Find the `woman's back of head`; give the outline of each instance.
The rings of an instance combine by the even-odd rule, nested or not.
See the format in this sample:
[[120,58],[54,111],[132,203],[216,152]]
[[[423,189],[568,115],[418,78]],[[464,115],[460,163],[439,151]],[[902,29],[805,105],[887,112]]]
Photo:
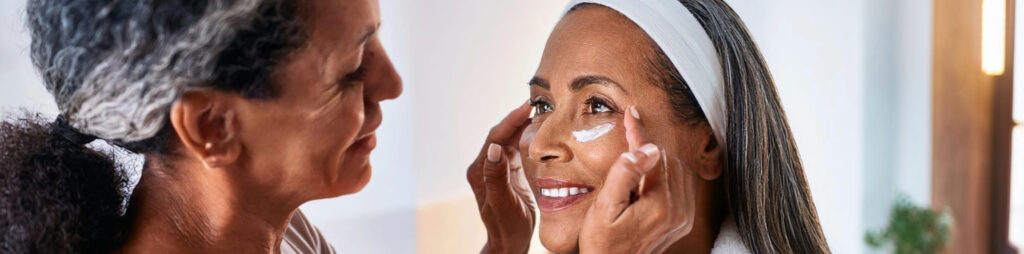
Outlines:
[[86,143],[97,138],[137,153],[161,155],[167,152],[173,131],[167,119],[169,109],[181,94],[195,87],[211,87],[253,98],[271,97],[270,72],[285,55],[304,41],[295,0],[214,0],[126,1],[28,0],[27,23],[32,39],[31,58],[60,110],[59,120],[55,121],[33,113],[23,113],[0,123],[0,238],[0,253],[101,253],[118,249],[130,225],[124,205],[128,195],[126,175],[114,156],[87,147]]

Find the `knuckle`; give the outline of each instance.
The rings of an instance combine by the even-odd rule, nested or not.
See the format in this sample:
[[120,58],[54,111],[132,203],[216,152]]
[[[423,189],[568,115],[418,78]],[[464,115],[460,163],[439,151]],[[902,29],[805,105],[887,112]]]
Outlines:
[[501,124],[499,124],[491,127],[488,132],[488,139],[489,141],[493,139],[492,138],[496,136],[500,129]]
[[628,159],[622,158],[620,162],[616,168],[615,166],[615,170],[624,175],[633,178],[638,178],[642,176],[638,165],[629,161]]
[[662,210],[656,210],[650,214],[650,216],[654,221],[663,222],[669,221],[669,217],[666,211]]

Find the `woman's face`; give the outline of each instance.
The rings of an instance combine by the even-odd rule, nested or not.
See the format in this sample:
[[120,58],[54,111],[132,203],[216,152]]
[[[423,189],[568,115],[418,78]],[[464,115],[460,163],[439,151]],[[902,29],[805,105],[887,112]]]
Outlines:
[[[648,136],[670,156],[676,156],[685,162],[694,161],[686,157],[698,150],[699,129],[680,124],[665,92],[652,81],[649,57],[654,54],[646,34],[623,16],[607,7],[582,7],[563,18],[558,24],[549,39],[538,70],[530,85],[532,102],[536,106],[533,121],[526,129],[520,142],[520,149],[527,155],[523,159],[524,168],[540,209],[540,238],[545,247],[555,252],[570,252],[577,248],[578,233],[587,210],[601,189],[609,167],[627,148],[622,121],[628,106],[634,106],[640,111],[640,120],[647,130]],[[608,132],[602,135],[601,126],[612,126]]]
[[308,44],[298,49],[279,67],[274,77],[278,96],[268,100],[246,100],[239,115],[243,141],[248,162],[246,174],[261,190],[299,200],[322,198],[357,192],[368,182],[371,174],[369,154],[376,144],[375,129],[380,125],[382,118],[379,102],[396,98],[402,91],[401,81],[386,54],[378,38],[379,16],[377,0],[313,0],[301,2],[304,19],[307,24]]

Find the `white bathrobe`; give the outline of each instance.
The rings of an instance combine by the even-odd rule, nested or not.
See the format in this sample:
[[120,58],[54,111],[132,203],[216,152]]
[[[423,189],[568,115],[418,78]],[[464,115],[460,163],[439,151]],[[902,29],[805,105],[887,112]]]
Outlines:
[[743,239],[739,234],[737,227],[731,216],[728,216],[722,224],[719,232],[711,251],[712,254],[746,254],[750,252],[743,243]]

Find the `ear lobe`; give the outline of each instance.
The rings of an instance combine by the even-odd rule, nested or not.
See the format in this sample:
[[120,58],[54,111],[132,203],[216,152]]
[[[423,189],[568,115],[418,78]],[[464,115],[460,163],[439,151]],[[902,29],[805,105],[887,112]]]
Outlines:
[[724,156],[723,146],[719,144],[717,139],[712,131],[708,131],[705,140],[703,148],[699,156],[700,168],[698,174],[700,177],[706,180],[713,180],[717,178],[721,175],[724,164],[723,156]]
[[171,108],[171,123],[183,145],[185,149],[205,163],[208,168],[215,168],[224,167],[233,163],[238,159],[241,149],[241,145],[236,137],[237,119],[231,106],[231,98],[227,95],[213,90],[200,90],[186,93]]

